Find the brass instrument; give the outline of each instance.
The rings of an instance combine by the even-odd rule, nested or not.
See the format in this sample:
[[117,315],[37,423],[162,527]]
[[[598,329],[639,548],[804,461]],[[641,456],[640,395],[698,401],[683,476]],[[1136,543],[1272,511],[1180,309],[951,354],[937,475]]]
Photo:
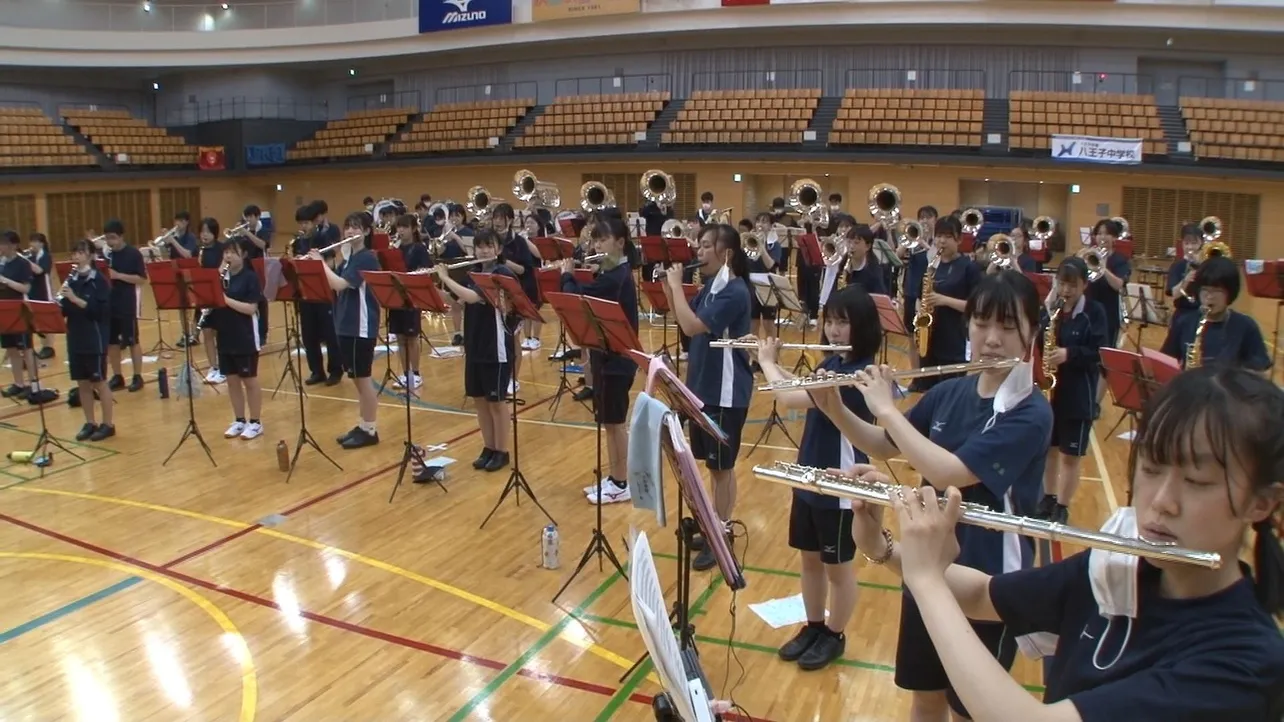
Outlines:
[[492,196],[484,186],[472,186],[468,192],[468,201],[465,207],[467,213],[473,216],[481,223],[488,222],[496,206],[502,200]]
[[1185,369],[1188,370],[1202,366],[1204,337],[1208,320],[1209,310],[1207,306],[1202,306],[1200,318],[1195,330],[1194,337],[1187,351],[1185,362]]
[[153,239],[150,243],[151,246],[158,249],[163,249],[171,238],[176,238],[179,232],[179,227],[176,225],[161,235]]
[[1209,216],[1201,220],[1199,224],[1200,229],[1204,243],[1210,243],[1219,240],[1223,233],[1223,225],[1221,219],[1215,216]]
[[1017,256],[1015,250],[1015,246],[1010,237],[1004,234],[996,234],[988,240],[993,249],[990,255],[990,264],[1002,269],[1010,268],[1015,265]]
[[[900,381],[985,370],[1009,369],[1021,363],[1023,359],[1017,358],[985,360],[928,367],[893,372],[891,376],[894,381]],[[773,392],[852,386],[856,384],[857,373],[802,376],[758,386],[758,391]]]
[[[427,211],[428,217],[435,217],[440,210],[443,219],[449,219],[449,207],[455,204],[453,200],[448,199],[446,200],[437,202],[428,207]],[[417,213],[415,218],[418,218]]]
[[882,222],[885,226],[896,222],[900,216],[901,195],[897,187],[884,183],[880,183],[871,188],[868,195],[868,205],[871,216],[877,221]]
[[920,297],[919,309],[913,319],[913,336],[921,359],[927,355],[930,343],[931,327],[934,321],[932,309],[926,300],[927,296],[934,292],[934,279],[940,260],[939,256],[932,259],[924,275]]
[[979,232],[984,224],[984,216],[981,210],[974,208],[969,208],[961,213],[960,218],[963,234],[974,235]]
[[1083,258],[1088,267],[1088,280],[1090,283],[1099,280],[1103,275],[1106,268],[1107,259],[1109,254],[1103,250],[1094,247],[1090,247],[1083,252]]
[[1199,223],[1202,236],[1203,244],[1197,257],[1194,262],[1197,266],[1210,258],[1218,256],[1231,258],[1231,248],[1223,241],[1219,240],[1223,235],[1223,225],[1221,219],[1215,216],[1208,216]]
[[552,210],[560,208],[561,202],[560,191],[557,185],[549,182],[541,182],[531,170],[519,170],[514,176],[512,187],[513,194],[517,199],[533,208],[542,208]]
[[814,231],[829,225],[830,218],[828,206],[824,203],[821,186],[812,179],[804,178],[792,183],[787,200],[787,205],[811,223]]
[[[851,350],[850,346],[837,344],[780,343],[779,348],[783,350],[817,351],[827,353],[843,353]],[[753,350],[758,349],[758,341],[754,340],[728,339],[718,339],[709,342],[710,348],[725,348]]]
[[580,208],[587,214],[604,210],[616,206],[616,201],[614,195],[603,183],[591,181],[583,184],[580,190]]
[[1125,240],[1131,238],[1130,225],[1127,219],[1121,216],[1111,217],[1110,220],[1119,225],[1120,231],[1118,238],[1121,240]]
[[[1063,541],[1092,549],[1126,554],[1158,561],[1187,564],[1212,569],[1221,568],[1221,554],[1183,548],[1168,542],[1153,542],[1140,538],[1135,539],[1097,531],[1079,529],[1058,523],[996,511],[983,505],[964,502],[960,522],[994,531],[1015,533],[1024,536],[1052,541]],[[856,500],[881,506],[891,506],[893,497],[901,493],[900,487],[859,479],[854,480],[837,473],[785,462],[776,462],[770,466],[754,466],[753,473],[756,478],[833,497]],[[939,503],[945,505],[944,494]]]
[[1049,324],[1044,334],[1042,364],[1043,377],[1039,384],[1040,389],[1050,396],[1057,383],[1056,375],[1057,367],[1050,362],[1050,356],[1058,349],[1057,341],[1061,313],[1065,305],[1065,299],[1059,296],[1055,304],[1049,311]]
[[249,231],[250,227],[249,222],[243,222],[235,226],[227,229],[226,228],[223,234],[225,239],[230,240],[238,236],[243,235]]
[[297,244],[309,235],[307,232],[299,231],[291,238],[287,244],[285,255],[288,258],[297,256],[296,249]]
[[668,239],[681,239],[685,238],[689,240],[685,223],[676,219],[669,219],[662,225],[661,232],[662,237]]
[[764,251],[765,242],[762,238],[763,234],[757,231],[751,231],[742,235],[742,247],[747,258],[751,261],[756,261],[760,259]]
[[821,246],[822,263],[827,266],[832,266],[841,262],[848,253],[847,240],[845,236],[835,234],[824,239]]
[[1210,241],[1202,245],[1199,253],[1195,261],[1195,265],[1199,265],[1211,258],[1220,257],[1231,258],[1231,249],[1226,243],[1219,241]]
[[646,201],[665,207],[673,207],[677,194],[676,185],[671,175],[661,170],[651,169],[642,174],[640,181],[640,190],[642,198]]
[[919,222],[911,220],[903,220],[898,223],[895,228],[895,232],[898,242],[898,246],[912,252],[921,247],[923,238],[925,237],[925,230]]
[[1056,228],[1056,224],[1055,220],[1048,216],[1040,216],[1035,218],[1032,224],[1031,238],[1035,240],[1046,242],[1054,235]]

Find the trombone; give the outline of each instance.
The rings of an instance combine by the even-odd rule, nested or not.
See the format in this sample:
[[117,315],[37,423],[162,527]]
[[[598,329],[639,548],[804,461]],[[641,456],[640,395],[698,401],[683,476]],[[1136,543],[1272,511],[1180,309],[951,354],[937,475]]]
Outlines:
[[984,216],[982,211],[976,208],[970,208],[960,213],[960,218],[963,234],[974,235],[979,232],[984,224]]
[[230,240],[236,237],[244,234],[249,231],[251,225],[247,222],[243,222],[233,227],[226,229],[223,234],[225,239]]
[[[985,370],[1010,369],[1023,362],[1020,358],[985,360],[928,367],[892,372],[891,379],[898,381]],[[796,390],[808,390],[824,388],[852,386],[857,384],[857,373],[802,376],[765,384],[758,387],[758,391],[777,392]]]

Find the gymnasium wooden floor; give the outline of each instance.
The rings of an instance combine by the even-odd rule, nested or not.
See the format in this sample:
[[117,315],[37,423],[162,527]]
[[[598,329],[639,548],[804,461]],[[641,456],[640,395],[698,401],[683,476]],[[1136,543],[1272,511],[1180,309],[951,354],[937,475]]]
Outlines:
[[[389,504],[404,437],[402,404],[389,388],[380,411],[380,446],[345,453],[333,441],[356,421],[355,397],[349,385],[314,387],[306,401],[308,427],[342,472],[306,447],[291,484],[277,468],[276,442],[295,443],[299,401],[289,389],[264,403],[265,436],[250,442],[221,438],[231,414],[225,395],[206,391],[195,403],[197,419],[219,465],[214,468],[193,439],[163,468],[160,462],[176,445],[188,419],[185,399],[159,400],[154,374],[161,363],[175,369],[181,356],[145,361],[148,384],[141,393],[118,393],[117,436],[104,445],[68,444],[83,461],[59,451],[43,479],[30,464],[0,465],[0,646],[0,720],[308,720],[648,720],[656,685],[648,667],[619,681],[645,647],[632,624],[626,584],[614,570],[590,565],[555,606],[550,600],[587,544],[594,514],[579,489],[593,481],[594,435],[588,412],[567,397],[549,421],[558,368],[545,359],[555,341],[556,326],[546,326],[543,348],[521,366],[520,463],[539,499],[561,525],[563,569],[540,569],[540,530],[548,522],[533,504],[507,502],[483,530],[478,527],[500,494],[508,473],[473,472],[469,463],[482,447],[471,409],[462,408],[462,359],[424,360],[425,389],[412,410],[415,442],[446,445],[442,454],[455,458],[446,487],[404,485]],[[862,598],[850,627],[845,660],[820,673],[804,673],[773,655],[793,630],[773,630],[748,610],[748,604],[797,594],[796,556],[786,545],[789,490],[752,481],[751,465],[795,455],[779,429],[754,453],[741,458],[739,517],[748,525],[747,588],[734,599],[714,573],[694,575],[694,618],[705,668],[720,697],[733,696],[756,720],[903,720],[909,699],[892,685],[899,586],[884,570],[861,569]],[[1072,517],[1079,525],[1095,525],[1125,498],[1125,441],[1107,436],[1118,415],[1108,408],[1095,432]],[[650,532],[662,581],[671,590],[676,572],[672,531],[655,528],[654,516],[617,504],[603,510],[607,534],[618,555],[627,560],[623,539],[632,526]],[[35,408],[0,409],[0,451],[30,449],[41,427]],[[273,340],[262,359],[261,376],[269,390],[281,375],[281,308],[273,305]],[[83,419],[61,401],[46,408],[47,427],[62,440],[71,439]],[[178,337],[177,319],[143,322],[144,348]],[[67,390],[62,339],[45,372],[47,385]],[[762,430],[770,400],[756,396],[745,435],[750,443]],[[1022,659],[1015,674],[1035,691],[1041,681],[1037,666]],[[661,331],[643,321],[643,343],[658,348]],[[437,323],[427,328],[436,341],[448,335]],[[1146,344],[1158,346],[1160,331],[1152,328]]]

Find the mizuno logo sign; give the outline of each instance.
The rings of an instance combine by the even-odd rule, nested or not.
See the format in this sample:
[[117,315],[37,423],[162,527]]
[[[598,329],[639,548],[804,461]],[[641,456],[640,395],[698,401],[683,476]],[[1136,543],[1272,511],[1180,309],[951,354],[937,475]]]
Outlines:
[[446,14],[442,20],[443,24],[449,24],[474,21],[482,21],[486,19],[486,11],[461,12],[451,11]]

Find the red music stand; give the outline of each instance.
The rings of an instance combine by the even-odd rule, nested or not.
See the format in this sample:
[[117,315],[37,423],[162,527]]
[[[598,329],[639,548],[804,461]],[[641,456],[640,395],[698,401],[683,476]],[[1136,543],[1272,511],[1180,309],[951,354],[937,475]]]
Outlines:
[[[556,347],[561,350],[559,383],[550,406],[550,420],[555,419],[563,395],[573,390],[567,379],[568,366],[567,349],[571,348],[564,325],[559,318],[559,338]],[[536,280],[541,299],[547,301],[549,294],[561,293],[562,271],[557,267],[536,269]],[[576,282],[582,285],[592,284],[595,273],[589,268],[582,269],[573,269],[571,273]]]
[[969,254],[973,253],[976,246],[976,235],[971,233],[963,233],[960,237],[958,243],[958,251],[961,253],[965,253]]
[[[360,273],[381,307],[390,310],[410,310],[416,312],[444,313],[449,309],[438,290],[431,274],[382,271],[365,271]],[[413,463],[425,472],[416,476],[413,481],[433,481],[446,491],[437,467],[428,467],[422,450],[412,442],[413,437],[410,399],[413,392],[407,381],[404,399],[406,438],[405,447],[398,475],[389,499],[391,504],[408,468]],[[380,388],[381,394],[391,374],[391,360]],[[408,361],[403,364],[403,375],[409,380],[410,372]],[[386,347],[385,358],[391,359],[390,347]],[[395,248],[391,250],[395,253],[400,254]]]
[[[504,274],[471,272],[470,276],[477,291],[485,297],[488,303],[506,315],[513,311],[523,319],[544,323],[544,319],[528,298],[516,277]],[[555,520],[538,500],[520,468],[517,410],[518,402],[517,395],[510,394],[512,429],[512,472],[498,500],[480,526],[484,528],[507,496],[513,492],[516,503],[520,506],[520,496],[523,491],[555,526]]]
[[545,237],[536,237],[531,240],[539,250],[540,258],[544,264],[551,264],[574,256],[575,244],[567,238]]
[[[672,311],[664,289],[665,281],[651,281],[643,280],[640,285],[643,293],[649,301],[652,311],[661,314],[662,344],[659,352],[676,360],[680,372],[680,354],[670,354],[667,339],[667,317]],[[683,292],[688,302],[692,301],[699,292],[699,288],[693,284],[683,284]]]
[[[190,338],[190,312],[199,307],[216,308],[226,308],[225,295],[221,276],[218,269],[205,269],[179,270],[176,264],[169,262],[149,264],[149,279],[158,310],[178,310],[184,338]],[[194,407],[194,397],[199,392],[193,381],[197,374],[192,361],[192,344],[184,344],[185,368],[182,375],[187,378],[188,422],[178,443],[161,465],[166,466],[188,438],[195,436],[213,466],[217,467],[209,446],[204,439],[195,420]]]
[[1102,347],[1100,352],[1105,381],[1116,406],[1125,413],[1106,435],[1111,437],[1123,421],[1128,419],[1130,430],[1135,431],[1140,415],[1147,402],[1159,385],[1147,366],[1142,354],[1118,348]]
[[[600,372],[604,367],[606,354],[626,356],[632,351],[640,351],[641,343],[631,320],[618,302],[567,293],[552,293],[547,299],[573,341],[582,348],[601,355]],[[552,599],[554,603],[593,557],[597,557],[601,568],[601,556],[605,556],[622,576],[628,577],[602,530],[601,493],[602,467],[602,423],[595,413],[597,435],[595,476],[598,493],[596,521],[590,541],[575,569]],[[601,409],[605,378],[595,378],[595,408]]]
[[[31,346],[31,340],[34,335],[67,334],[67,327],[59,303],[51,301],[3,300],[0,304],[0,334],[24,336],[22,359],[26,358],[26,352]],[[39,411],[41,430],[32,452],[32,459],[45,459],[44,463],[38,464],[42,478],[50,458],[48,447],[52,445],[82,461],[85,459],[75,453],[60,440],[49,433],[44,412],[44,403],[37,405]],[[33,363],[31,369],[33,388],[39,388],[39,363]]]
[[[68,278],[75,272],[76,264],[71,261],[55,261],[54,267],[60,280],[64,281]],[[109,287],[111,284],[109,263],[100,257],[94,258],[94,266],[107,282]]]
[[1055,274],[1026,271],[1023,274],[1033,282],[1037,290],[1040,300],[1043,301],[1051,294],[1055,278]]
[[[146,263],[146,274],[148,278],[159,268],[164,267],[184,270],[188,270],[200,267],[199,258],[177,258],[160,260]],[[160,315],[160,310],[158,306],[156,320],[158,331],[158,340],[151,348],[146,351],[146,355],[151,355],[169,359],[178,349],[165,341]],[[184,336],[184,345],[192,337]],[[109,271],[106,276],[110,277]]]
[[1276,300],[1276,306],[1272,350],[1272,366],[1274,368],[1279,350],[1278,346],[1280,337],[1281,311],[1284,307],[1284,259],[1277,260],[1246,260],[1243,265],[1249,293],[1255,297]]
[[390,249],[391,243],[390,234],[377,231],[372,234],[371,249],[377,252]]
[[890,296],[883,294],[872,294],[871,297],[875,304],[884,338],[881,351],[881,363],[886,363],[889,343],[888,335],[897,335],[904,336],[909,340],[910,334],[904,323],[902,311],[895,304]]

